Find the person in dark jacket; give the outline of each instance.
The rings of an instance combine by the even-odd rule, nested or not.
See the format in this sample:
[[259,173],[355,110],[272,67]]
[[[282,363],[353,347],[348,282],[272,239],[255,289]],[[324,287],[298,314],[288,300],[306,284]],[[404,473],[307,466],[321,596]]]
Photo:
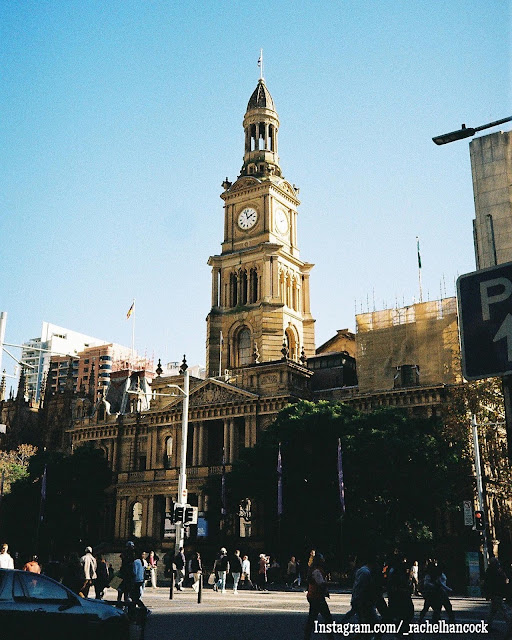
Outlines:
[[498,558],[492,556],[485,574],[485,597],[490,600],[490,606],[487,618],[487,623],[489,626],[489,631],[491,631],[492,623],[496,615],[500,613],[509,626],[511,619],[511,613],[505,608],[504,599],[507,594],[508,583],[508,579]]
[[202,564],[200,554],[199,552],[195,552],[192,557],[190,563],[190,576],[193,580],[192,584],[192,588],[197,592],[199,590],[199,586],[202,573]]
[[227,574],[229,571],[230,566],[227,553],[227,551],[224,547],[220,549],[219,557],[218,555],[214,565],[214,569],[218,578],[217,582],[214,586],[214,591],[221,591],[221,593],[225,593],[226,579]]
[[95,589],[96,599],[103,599],[105,589],[107,588],[110,582],[108,567],[107,563],[103,555],[99,554],[96,558],[97,562],[96,572],[97,576],[95,582]]
[[175,585],[177,591],[183,591],[182,585],[185,576],[186,558],[184,552],[184,548],[180,547],[178,553],[174,557],[173,562],[175,569]]
[[233,593],[237,595],[238,586],[240,579],[242,571],[242,560],[240,556],[240,550],[236,550],[232,556],[230,564],[231,572],[233,579]]
[[77,553],[71,553],[64,569],[62,583],[67,587],[82,597],[84,598],[83,591],[86,581],[84,569],[80,561],[80,559]]
[[117,599],[119,603],[124,598],[125,603],[130,601],[130,595],[133,584],[133,564],[135,560],[135,550],[134,543],[130,541],[127,541],[125,550],[121,553],[121,566],[119,574],[122,580],[117,589],[118,591],[118,595]]

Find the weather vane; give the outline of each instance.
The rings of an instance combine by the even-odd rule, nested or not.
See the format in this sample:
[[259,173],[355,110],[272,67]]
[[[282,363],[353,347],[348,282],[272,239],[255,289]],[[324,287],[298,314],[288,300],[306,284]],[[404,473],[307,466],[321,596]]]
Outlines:
[[263,51],[264,50],[260,49],[260,55],[258,61],[258,66],[260,69],[260,79],[263,79]]

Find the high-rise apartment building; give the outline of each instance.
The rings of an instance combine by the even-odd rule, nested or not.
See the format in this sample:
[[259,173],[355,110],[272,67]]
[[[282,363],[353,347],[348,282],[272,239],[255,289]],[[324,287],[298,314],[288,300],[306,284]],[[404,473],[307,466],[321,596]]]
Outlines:
[[39,402],[44,376],[49,372],[51,356],[66,356],[63,360],[63,371],[67,366],[68,356],[74,356],[88,347],[108,344],[105,341],[58,326],[47,322],[43,322],[40,337],[29,340],[23,344],[21,360],[25,367],[27,396],[33,401]]

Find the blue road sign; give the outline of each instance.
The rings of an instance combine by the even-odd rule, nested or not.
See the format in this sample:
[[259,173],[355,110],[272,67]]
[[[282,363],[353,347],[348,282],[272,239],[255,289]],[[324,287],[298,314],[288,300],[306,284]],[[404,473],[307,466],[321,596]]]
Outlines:
[[501,377],[512,374],[512,262],[462,275],[458,278],[457,283],[460,333],[461,337],[463,374],[466,379],[473,380],[491,377]]

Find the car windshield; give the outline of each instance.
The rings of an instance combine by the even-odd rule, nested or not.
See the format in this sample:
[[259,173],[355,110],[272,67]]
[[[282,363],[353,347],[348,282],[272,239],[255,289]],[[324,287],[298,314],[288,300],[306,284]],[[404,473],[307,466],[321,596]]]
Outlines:
[[14,582],[13,595],[15,599],[25,599],[52,602],[66,602],[69,598],[68,592],[60,585],[40,575],[29,572],[22,572],[14,574]]

